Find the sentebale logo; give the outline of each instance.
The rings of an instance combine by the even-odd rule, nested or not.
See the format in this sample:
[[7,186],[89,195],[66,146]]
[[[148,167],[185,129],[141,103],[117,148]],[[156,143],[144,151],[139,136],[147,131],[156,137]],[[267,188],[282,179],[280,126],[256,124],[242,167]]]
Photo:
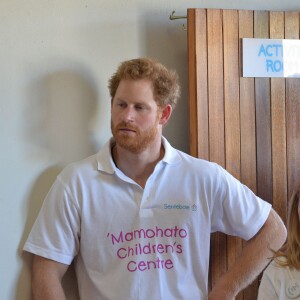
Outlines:
[[192,206],[183,204],[164,204],[164,209],[172,210],[176,209],[174,210],[189,210],[196,211],[197,209],[197,207],[194,203]]

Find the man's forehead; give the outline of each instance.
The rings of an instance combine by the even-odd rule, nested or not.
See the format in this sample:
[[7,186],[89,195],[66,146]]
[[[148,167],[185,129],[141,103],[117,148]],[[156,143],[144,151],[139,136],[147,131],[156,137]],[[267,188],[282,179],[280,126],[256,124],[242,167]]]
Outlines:
[[151,102],[151,100],[155,101],[154,96],[152,83],[148,80],[122,80],[119,85],[116,91],[116,93],[114,99],[136,101],[145,102]]

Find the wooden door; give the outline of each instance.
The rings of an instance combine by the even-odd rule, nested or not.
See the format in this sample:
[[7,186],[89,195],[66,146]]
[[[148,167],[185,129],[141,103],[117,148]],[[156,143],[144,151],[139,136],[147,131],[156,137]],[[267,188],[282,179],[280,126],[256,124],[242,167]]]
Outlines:
[[[271,203],[280,216],[286,221],[287,203],[295,186],[300,180],[300,126],[299,122],[300,110],[300,79],[268,78],[242,78],[241,38],[274,38],[299,39],[299,12],[280,12],[209,9],[188,9],[188,53],[189,76],[190,134],[190,152],[193,156],[217,162],[254,191],[257,195]],[[214,285],[220,276],[233,264],[243,247],[243,241],[220,233],[212,234],[210,274],[210,287]],[[254,283],[238,296],[237,299],[256,299],[259,282],[258,278]]]

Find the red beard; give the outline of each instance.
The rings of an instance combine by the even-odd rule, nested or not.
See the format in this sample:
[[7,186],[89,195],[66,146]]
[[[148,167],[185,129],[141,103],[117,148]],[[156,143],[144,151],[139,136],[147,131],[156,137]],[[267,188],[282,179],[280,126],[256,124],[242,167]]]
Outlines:
[[[157,134],[157,122],[151,127],[144,131],[141,131],[138,127],[125,122],[122,122],[115,126],[111,120],[111,130],[117,144],[121,147],[133,153],[137,154],[142,152],[154,141]],[[133,134],[129,134],[120,130],[125,128],[129,130],[133,130],[134,132]]]

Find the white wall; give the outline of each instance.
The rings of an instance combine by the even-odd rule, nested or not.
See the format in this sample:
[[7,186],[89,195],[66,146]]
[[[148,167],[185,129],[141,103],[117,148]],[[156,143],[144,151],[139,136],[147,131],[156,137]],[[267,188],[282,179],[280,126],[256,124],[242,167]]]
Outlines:
[[15,0],[1,0],[0,7],[0,171],[0,299],[5,300],[18,299],[23,300],[30,299],[30,258],[20,251],[39,210],[44,197],[57,174],[65,164],[80,159],[97,151],[110,136],[110,101],[107,89],[107,80],[121,60],[142,56],[156,57],[169,67],[177,69],[183,89],[181,99],[171,121],[164,133],[174,145],[184,151],[188,151],[188,124],[187,61],[186,32],[180,27],[186,20],[170,21],[169,16],[173,9],[179,15],[186,15],[187,7],[281,10],[300,10],[299,0],[229,0],[218,1],[206,0],[183,1],[175,0],[84,0],[21,1]]

